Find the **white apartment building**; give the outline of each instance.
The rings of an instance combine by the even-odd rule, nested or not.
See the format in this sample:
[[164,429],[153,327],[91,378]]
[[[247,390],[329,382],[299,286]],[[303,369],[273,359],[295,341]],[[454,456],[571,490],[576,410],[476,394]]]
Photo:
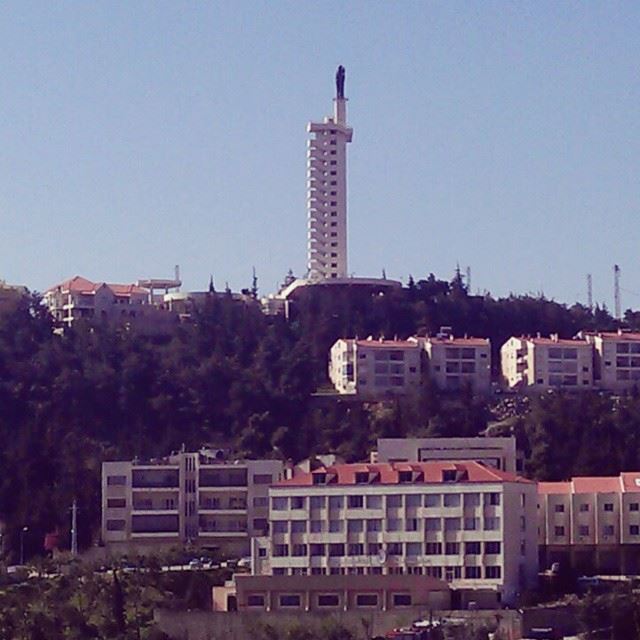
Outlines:
[[339,394],[356,394],[364,398],[383,398],[407,393],[410,389],[419,387],[421,372],[421,349],[416,341],[339,339],[330,350],[329,377]]
[[638,575],[640,571],[640,472],[624,472],[615,477],[577,477],[565,482],[542,482],[538,484],[538,539],[541,567],[548,568],[556,561],[585,575],[602,574]]
[[154,302],[153,290],[134,284],[118,284],[90,281],[80,276],[76,276],[47,290],[43,297],[44,303],[55,320],[65,328],[69,328],[78,320],[82,319],[107,322],[137,329],[147,333],[160,333],[170,329],[177,321],[177,315],[163,308],[157,306]]
[[336,77],[336,96],[334,100],[334,114],[320,122],[309,122],[307,129],[313,137],[308,141],[307,162],[308,256],[309,280],[316,281],[331,278],[347,278],[347,211],[346,144],[352,141],[353,130],[346,124],[346,99],[344,95],[344,85],[345,75],[344,68],[339,66]]
[[457,338],[449,334],[441,333],[437,336],[417,339],[423,345],[427,355],[429,377],[433,380],[437,387],[443,390],[457,390],[469,387],[476,394],[487,394],[491,388],[491,347],[489,339],[469,337]]
[[372,453],[371,463],[396,462],[425,462],[433,460],[443,461],[448,460],[454,461],[471,460],[502,470],[515,473],[517,469],[517,461],[516,440],[514,436],[509,437],[482,437],[416,438],[381,438],[377,440],[377,450]]
[[161,459],[114,462],[104,462],[102,469],[102,541],[110,551],[125,553],[134,552],[144,553],[189,543],[206,549],[220,549],[229,554],[246,555],[250,552],[250,540],[252,536],[264,535],[267,529],[268,507],[268,486],[282,478],[283,466],[279,460],[232,460],[223,450],[204,449],[194,453],[180,452]]
[[497,599],[510,604],[526,589],[535,585],[537,574],[536,511],[537,490],[534,482],[473,462],[431,462],[418,463],[345,464],[319,468],[276,484],[270,488],[269,537],[256,539],[253,548],[254,573],[270,575],[423,575],[445,579],[455,589],[494,590]]
[[594,354],[594,377],[596,385],[603,389],[619,392],[630,389],[640,384],[640,333],[617,331],[619,332],[600,332],[596,333],[586,332],[578,334],[583,337],[593,346]]
[[556,388],[562,388],[570,390],[589,389],[594,387],[592,346],[584,339],[559,339],[556,334],[548,338],[538,337],[512,337],[501,347],[501,366],[503,381],[508,388],[516,390],[544,390]]

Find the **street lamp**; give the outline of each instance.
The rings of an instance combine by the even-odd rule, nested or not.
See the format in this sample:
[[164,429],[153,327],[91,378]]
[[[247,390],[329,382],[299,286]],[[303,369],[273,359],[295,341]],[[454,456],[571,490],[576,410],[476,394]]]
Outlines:
[[27,531],[28,531],[28,527],[24,526],[21,530],[20,535],[20,566],[24,565],[24,537]]

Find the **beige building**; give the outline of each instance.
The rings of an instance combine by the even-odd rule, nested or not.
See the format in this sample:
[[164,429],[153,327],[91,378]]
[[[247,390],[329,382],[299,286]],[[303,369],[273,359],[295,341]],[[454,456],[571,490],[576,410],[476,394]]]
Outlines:
[[219,550],[232,555],[249,555],[251,537],[265,534],[267,529],[268,507],[268,486],[282,477],[283,465],[279,460],[231,460],[223,450],[204,449],[194,453],[176,453],[161,459],[102,463],[102,541],[110,551],[123,553],[136,552],[144,553],[189,543],[205,549]]
[[354,394],[366,398],[381,398],[404,394],[419,386],[421,373],[421,349],[416,341],[339,339],[330,350],[329,377],[339,394]]
[[322,467],[276,484],[270,488],[269,537],[254,539],[253,557],[254,573],[277,576],[362,575],[420,575],[443,579],[456,589],[492,589],[497,600],[514,602],[520,592],[535,585],[537,574],[536,513],[536,483],[476,462],[431,462],[418,463],[351,464]]
[[638,575],[640,571],[640,472],[626,472],[614,477],[578,477],[566,482],[541,482],[538,486],[538,539],[541,567],[548,568],[555,562],[559,562],[561,566],[570,567],[583,574],[627,574]]
[[417,341],[422,344],[427,355],[429,378],[442,390],[456,390],[469,388],[476,394],[487,394],[491,388],[491,347],[489,339],[469,337],[457,338],[450,334],[442,331],[437,337],[418,338]]
[[[69,328],[78,320],[102,321],[151,334],[168,332],[176,325],[178,318],[176,314],[158,304],[152,289],[133,284],[116,284],[101,282],[92,282],[80,276],[76,276],[51,288],[44,293],[43,300],[53,317],[62,328]],[[152,284],[156,281],[146,281]]]
[[628,390],[640,384],[640,333],[617,331],[619,332],[603,332],[595,333],[585,332],[578,335],[585,338],[592,346],[594,351],[594,372],[595,384],[602,389],[618,392]]
[[507,388],[517,390],[544,390],[558,388],[570,390],[591,389],[594,383],[593,370],[593,353],[591,345],[584,339],[559,339],[556,334],[548,338],[536,337],[512,337],[501,347],[501,366],[503,382]]
[[517,464],[516,438],[512,437],[476,437],[466,438],[462,437],[440,438],[381,438],[377,440],[377,450],[372,453],[371,462],[424,462],[434,460],[449,460],[453,461],[472,460],[502,470],[516,473]]

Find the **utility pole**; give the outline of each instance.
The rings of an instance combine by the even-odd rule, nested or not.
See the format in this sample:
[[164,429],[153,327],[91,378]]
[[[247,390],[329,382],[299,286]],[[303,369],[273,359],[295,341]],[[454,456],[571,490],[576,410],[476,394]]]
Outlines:
[[592,278],[592,274],[588,273],[587,276],[587,302],[589,310],[593,312],[593,301]]
[[77,502],[75,498],[74,498],[71,509],[71,552],[72,556],[77,556],[78,552],[77,535]]
[[618,321],[622,319],[621,303],[620,290],[620,273],[621,271],[619,265],[615,264],[614,267],[614,301],[615,317]]

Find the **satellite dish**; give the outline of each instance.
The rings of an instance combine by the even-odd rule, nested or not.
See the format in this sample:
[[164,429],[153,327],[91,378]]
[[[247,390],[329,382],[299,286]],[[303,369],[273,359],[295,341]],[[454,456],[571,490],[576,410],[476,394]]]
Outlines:
[[386,552],[385,550],[381,548],[379,552],[377,557],[378,561],[380,564],[384,564],[386,560]]

